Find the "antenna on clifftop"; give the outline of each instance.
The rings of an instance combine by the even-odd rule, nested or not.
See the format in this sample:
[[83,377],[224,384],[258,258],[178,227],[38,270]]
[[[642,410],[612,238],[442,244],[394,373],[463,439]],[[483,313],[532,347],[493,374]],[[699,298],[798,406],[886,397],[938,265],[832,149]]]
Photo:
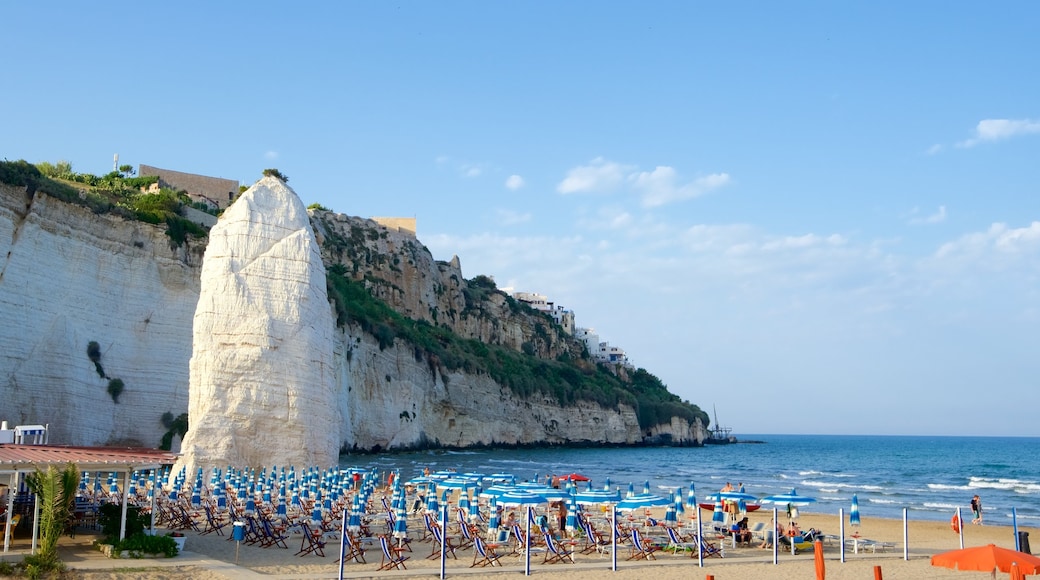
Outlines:
[[118,159],[119,157],[117,152],[115,155],[114,153],[113,164],[113,171],[118,171]]

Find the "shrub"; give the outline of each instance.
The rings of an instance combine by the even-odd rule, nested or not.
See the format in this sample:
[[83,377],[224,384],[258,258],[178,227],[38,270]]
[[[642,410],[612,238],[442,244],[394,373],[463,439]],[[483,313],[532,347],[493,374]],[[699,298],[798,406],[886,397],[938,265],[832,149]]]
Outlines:
[[274,177],[280,180],[284,183],[288,183],[289,178],[283,174],[277,169],[273,168],[263,169],[263,175],[266,176]]
[[[98,520],[107,543],[113,543],[118,538],[120,531],[120,520],[122,512],[122,506],[118,504],[103,504],[99,509]],[[141,514],[141,507],[128,506],[127,511],[125,537],[141,534],[150,521],[148,516]]]
[[113,543],[113,549],[115,553],[126,551],[133,557],[139,557],[144,554],[163,554],[168,557],[175,557],[178,553],[177,543],[170,535],[156,536],[144,534],[143,529],[132,535],[129,534],[129,520],[128,522],[128,533],[126,539]]
[[121,379],[117,378],[112,378],[108,384],[107,391],[110,395],[112,399],[115,403],[119,403],[118,399],[124,389],[124,383]]

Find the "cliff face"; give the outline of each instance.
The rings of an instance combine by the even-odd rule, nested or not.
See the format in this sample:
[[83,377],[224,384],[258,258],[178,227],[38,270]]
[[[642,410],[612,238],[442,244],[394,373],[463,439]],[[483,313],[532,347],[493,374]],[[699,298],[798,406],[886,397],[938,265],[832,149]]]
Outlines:
[[[156,446],[164,430],[160,420],[163,412],[182,413],[187,409],[191,327],[199,290],[199,272],[203,248],[191,245],[171,249],[168,238],[157,227],[102,214],[43,195],[27,197],[23,189],[0,185],[0,401],[0,415],[11,423],[50,423],[51,441],[85,445],[123,444]],[[125,386],[116,403],[107,391],[110,380],[119,378]],[[90,342],[98,343],[98,367],[87,354]]]
[[[50,423],[52,442],[85,445],[156,445],[166,430],[160,419],[165,411],[175,416],[188,411],[189,362],[192,358],[193,328],[197,305],[212,312],[217,307],[249,310],[256,304],[242,299],[221,305],[201,302],[204,240],[173,249],[161,228],[91,211],[41,194],[27,198],[23,189],[0,185],[0,401],[0,417],[13,423]],[[412,346],[400,340],[388,347],[358,327],[333,328],[327,360],[338,425],[326,430],[341,449],[384,449],[428,445],[521,444],[581,442],[637,443],[648,440],[692,443],[703,440],[702,429],[677,420],[641,433],[634,409],[623,405],[611,411],[587,402],[564,408],[543,395],[521,398],[486,375],[447,370],[417,356]],[[498,293],[475,296],[463,277],[459,261],[437,262],[413,236],[385,229],[370,221],[327,212],[311,212],[310,220],[325,266],[340,264],[400,313],[451,329],[459,335],[554,359],[566,352],[577,359],[581,350],[541,318],[520,312]],[[224,267],[225,292],[278,292],[270,283],[254,289],[227,283],[244,275]],[[224,384],[262,384],[255,374],[231,372],[219,379]],[[279,336],[292,337],[311,332],[311,313]],[[107,392],[111,379],[120,379],[125,386],[117,401]],[[308,312],[333,311],[311,298]],[[290,425],[284,436],[292,439],[302,432],[299,425]],[[97,342],[97,366],[88,354],[89,343]],[[249,337],[224,346],[242,348]],[[282,302],[299,301],[299,296],[283,296]],[[220,339],[231,342],[237,332]],[[261,215],[246,220],[267,221]]]

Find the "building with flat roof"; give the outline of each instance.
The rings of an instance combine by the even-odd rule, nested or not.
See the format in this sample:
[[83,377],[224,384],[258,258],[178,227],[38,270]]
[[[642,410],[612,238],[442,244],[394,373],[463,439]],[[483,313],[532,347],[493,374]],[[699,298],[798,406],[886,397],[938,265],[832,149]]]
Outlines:
[[138,175],[142,177],[149,176],[157,176],[159,187],[178,191],[184,190],[192,200],[204,203],[215,209],[224,209],[232,203],[239,193],[239,182],[235,180],[206,176],[158,168],[141,164],[138,170]]

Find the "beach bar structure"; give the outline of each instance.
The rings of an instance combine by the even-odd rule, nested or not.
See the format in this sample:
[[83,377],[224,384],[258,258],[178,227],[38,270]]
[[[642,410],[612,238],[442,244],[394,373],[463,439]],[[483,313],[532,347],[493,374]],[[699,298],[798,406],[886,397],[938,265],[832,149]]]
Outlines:
[[[7,512],[9,520],[14,513],[15,499],[22,477],[39,469],[45,470],[50,466],[61,468],[70,463],[79,471],[101,471],[122,474],[123,511],[121,516],[120,539],[124,538],[128,499],[129,479],[134,471],[157,469],[166,465],[172,465],[177,458],[177,454],[161,450],[129,448],[56,446],[32,444],[0,444],[0,483],[8,482]],[[3,552],[8,552],[13,531],[10,526],[4,526],[3,541]],[[38,536],[38,519],[33,517],[33,539]]]

